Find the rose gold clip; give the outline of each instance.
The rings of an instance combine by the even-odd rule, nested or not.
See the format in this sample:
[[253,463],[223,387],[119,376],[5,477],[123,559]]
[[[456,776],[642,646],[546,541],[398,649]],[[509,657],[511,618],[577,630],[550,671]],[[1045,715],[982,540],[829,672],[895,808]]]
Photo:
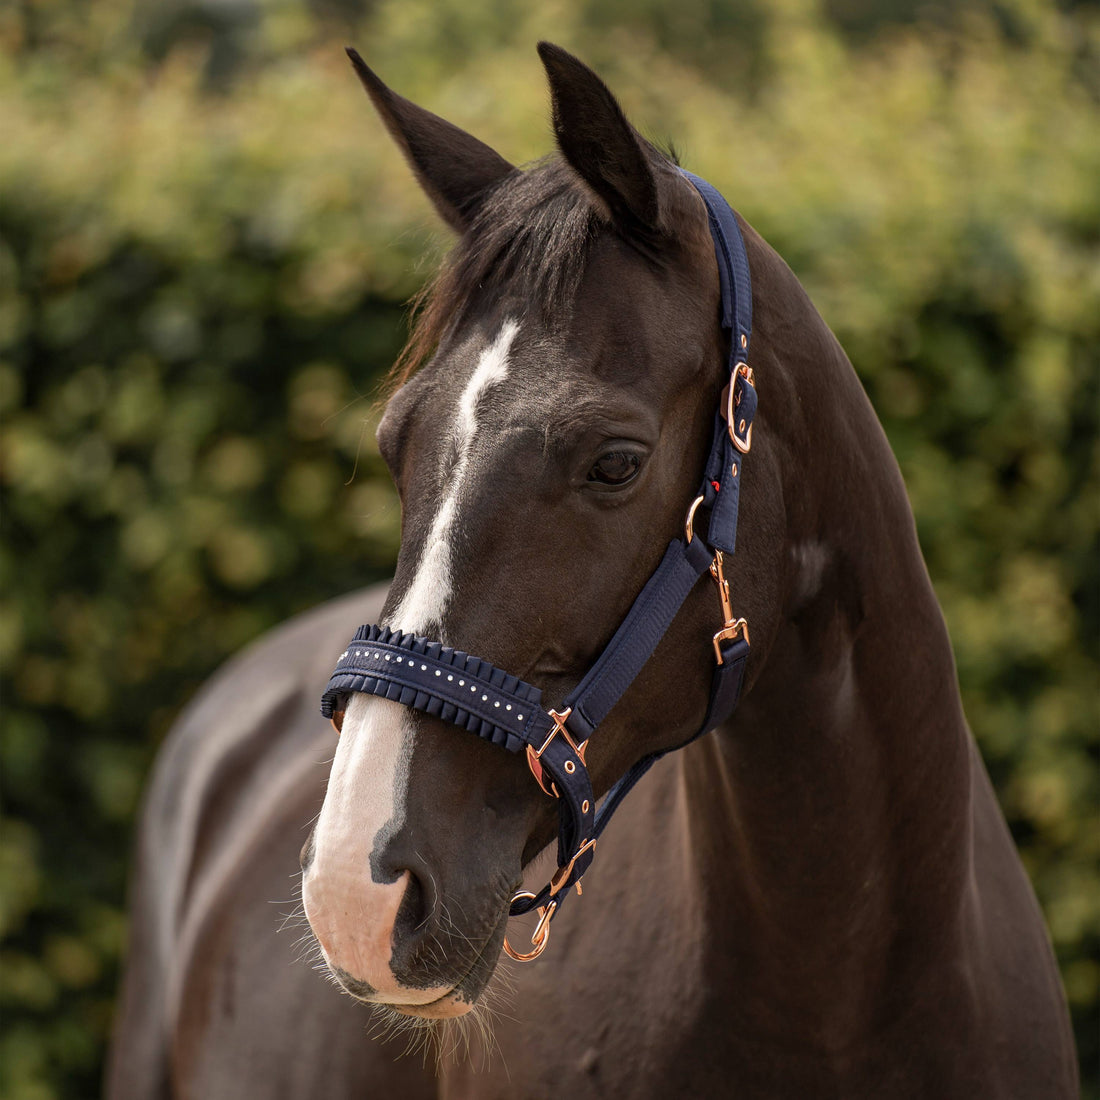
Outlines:
[[[539,956],[545,949],[549,941],[550,923],[558,907],[558,901],[555,895],[559,893],[570,877],[577,861],[584,853],[595,848],[596,838],[584,842],[573,855],[568,864],[561,866],[551,878],[550,889],[550,899],[546,905],[538,907],[539,920],[531,939],[534,949],[527,953],[521,953],[512,948],[505,937],[503,945],[504,952],[515,960],[523,962],[531,961]],[[512,903],[520,899],[533,899],[536,895],[528,891],[520,891],[513,896]],[[575,884],[578,896],[582,895],[581,882]]]
[[[747,643],[749,642],[748,625],[744,618],[735,618],[731,607],[728,583],[724,576],[722,551],[716,550],[710,569],[711,576],[717,584],[723,619],[723,627],[713,637],[713,644],[718,665],[724,664],[720,643],[743,635]],[[701,495],[693,500],[685,520],[685,540],[690,543],[693,537],[693,524],[695,513],[704,499]],[[745,370],[752,372],[746,365]]]
[[[547,905],[538,907],[539,920],[531,940],[534,949],[527,953],[521,953],[514,950],[505,938],[503,945],[504,952],[516,961],[525,962],[534,960],[544,951],[549,941],[550,927],[550,922],[559,904],[556,899],[551,899]],[[537,896],[529,892],[521,891],[514,896],[513,901],[523,898],[531,899]]]
[[717,585],[723,618],[723,627],[713,637],[713,644],[718,666],[724,663],[721,648],[721,642],[737,638],[741,634],[749,644],[748,623],[743,617],[735,619],[730,602],[728,582],[724,576],[723,566],[724,558],[721,550],[715,550],[715,556],[710,568],[711,575]]

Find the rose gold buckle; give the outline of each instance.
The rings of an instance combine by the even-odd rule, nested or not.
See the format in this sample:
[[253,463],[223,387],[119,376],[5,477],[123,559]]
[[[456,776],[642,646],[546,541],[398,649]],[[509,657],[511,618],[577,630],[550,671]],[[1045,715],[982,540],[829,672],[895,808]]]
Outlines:
[[585,763],[584,756],[588,741],[586,740],[578,745],[572,738],[566,728],[566,723],[572,712],[571,706],[560,713],[552,709],[547,712],[554,723],[554,728],[537,751],[536,756],[540,757],[555,737],[560,734],[566,740],[570,747],[583,763]]
[[[541,756],[554,738],[560,734],[566,741],[581,762],[582,766],[586,765],[585,752],[589,740],[576,744],[564,725],[572,712],[572,708],[567,708],[561,713],[551,709],[548,713],[554,723],[554,727],[537,751],[529,743],[526,747],[526,755],[529,768],[540,787],[545,793],[553,797],[561,797],[555,786],[551,780],[548,788],[543,767],[540,760]],[[573,767],[570,761],[565,765],[568,771]]]
[[725,664],[721,649],[721,642],[737,638],[739,635],[743,636],[746,644],[751,644],[749,638],[748,624],[743,617],[734,622],[726,625],[712,637],[718,666]]
[[[755,380],[753,371],[747,364],[742,362],[735,367],[728,390],[726,413],[728,431],[732,442],[736,449],[744,454],[750,452],[752,437],[752,425],[750,424],[743,440],[736,434],[734,426],[735,405],[740,403],[740,395],[735,402],[736,380],[739,376],[750,386],[755,389]],[[739,422],[738,431],[745,431],[745,419]]]
[[[531,938],[534,949],[527,953],[517,952],[510,946],[506,936],[503,943],[503,949],[512,959],[522,962],[532,961],[544,951],[549,941],[550,929],[550,922],[559,905],[556,899],[551,899],[547,905],[538,907],[539,921]],[[512,903],[522,898],[533,899],[536,895],[526,891],[519,891],[512,899]]]
[[[596,837],[583,843],[567,864],[560,867],[550,880],[550,896],[552,897],[559,892],[572,873],[575,864],[582,854],[596,846]],[[580,894],[580,885],[578,881],[577,886]]]

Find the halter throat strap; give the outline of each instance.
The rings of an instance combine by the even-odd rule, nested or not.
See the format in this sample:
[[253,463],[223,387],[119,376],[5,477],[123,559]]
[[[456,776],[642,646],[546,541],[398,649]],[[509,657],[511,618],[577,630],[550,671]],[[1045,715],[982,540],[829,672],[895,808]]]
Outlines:
[[[512,915],[539,909],[540,917],[530,952],[521,955],[505,943],[506,952],[523,962],[538,956],[547,946],[551,919],[592,862],[596,841],[629,791],[664,752],[651,754],[637,761],[611,788],[598,812],[585,759],[589,739],[636,678],[671,625],[698,578],[709,570],[718,588],[723,625],[712,640],[716,662],[707,711],[701,726],[676,749],[723,723],[737,706],[749,650],[748,625],[732,615],[723,559],[735,549],[742,462],[750,450],[757,397],[748,355],[751,332],[751,286],[747,255],[737,217],[716,189],[699,177],[681,170],[703,199],[714,244],[721,287],[721,324],[729,338],[729,383],[715,416],[713,437],[701,487],[689,511],[683,536],[670,542],[661,561],[606,648],[558,710],[544,710],[539,689],[478,658],[432,640],[374,625],[361,626],[339,659],[322,698],[321,713],[335,720],[346,694],[361,692],[378,695],[455,725],[512,752],[524,751],[536,781],[559,805],[558,871],[537,895],[524,891],[512,898]],[[694,516],[700,505],[710,509],[705,539],[694,530]]]

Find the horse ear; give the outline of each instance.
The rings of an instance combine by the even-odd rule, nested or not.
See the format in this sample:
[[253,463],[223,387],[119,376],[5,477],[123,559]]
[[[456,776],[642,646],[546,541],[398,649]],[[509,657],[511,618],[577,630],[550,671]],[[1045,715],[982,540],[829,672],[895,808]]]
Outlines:
[[554,130],[561,153],[608,207],[615,220],[652,229],[657,227],[660,213],[657,182],[648,145],[632,127],[609,89],[595,73],[578,59],[560,47],[544,41],[538,44],[538,51],[547,73],[552,96]]
[[399,146],[423,189],[445,221],[460,234],[466,229],[488,191],[515,168],[488,146],[459,128],[392,92],[365,63],[356,50],[349,47],[346,51],[361,82],[389,132]]

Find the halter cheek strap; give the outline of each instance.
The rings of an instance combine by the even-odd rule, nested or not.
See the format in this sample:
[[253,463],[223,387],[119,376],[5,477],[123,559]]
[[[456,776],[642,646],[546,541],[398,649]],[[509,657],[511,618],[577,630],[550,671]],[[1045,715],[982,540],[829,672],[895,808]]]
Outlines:
[[[478,658],[428,639],[374,625],[361,626],[339,660],[322,698],[321,713],[335,721],[345,695],[357,692],[374,694],[454,724],[512,752],[524,751],[535,780],[559,805],[558,870],[540,893],[519,892],[509,908],[513,916],[538,908],[540,916],[529,953],[519,954],[505,942],[505,951],[522,962],[538,957],[548,944],[550,923],[572,885],[577,886],[593,859],[596,842],[625,796],[664,751],[640,758],[610,789],[598,812],[585,759],[589,739],[644,667],[701,574],[709,571],[718,589],[723,624],[712,639],[716,661],[706,715],[699,729],[676,749],[722,723],[737,706],[749,650],[748,625],[732,613],[723,555],[734,553],[742,463],[750,448],[757,401],[754,376],[747,362],[751,325],[751,289],[747,256],[735,214],[718,192],[698,176],[682,172],[703,198],[714,243],[721,286],[722,326],[730,336],[729,383],[715,417],[714,435],[701,487],[688,512],[683,538],[674,539],[606,648],[558,710],[543,710],[540,689]],[[694,529],[694,517],[700,505],[711,509],[705,541]]]

